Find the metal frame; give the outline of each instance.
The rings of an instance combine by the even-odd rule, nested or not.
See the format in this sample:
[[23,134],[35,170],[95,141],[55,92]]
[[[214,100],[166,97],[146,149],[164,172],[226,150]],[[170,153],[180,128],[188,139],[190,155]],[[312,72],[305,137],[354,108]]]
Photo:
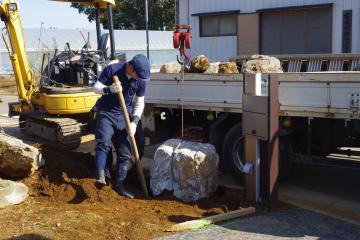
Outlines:
[[[237,36],[238,32],[238,17],[237,19],[238,14],[234,14],[235,13],[231,14],[218,14],[202,15],[198,15],[199,17],[199,37],[220,37],[233,36]],[[236,32],[233,34],[220,34],[220,18],[221,16],[225,16],[228,15],[234,16],[235,19],[236,17]],[[203,31],[202,25],[203,17],[218,17],[218,34],[214,34],[204,35],[202,33],[202,29]]]

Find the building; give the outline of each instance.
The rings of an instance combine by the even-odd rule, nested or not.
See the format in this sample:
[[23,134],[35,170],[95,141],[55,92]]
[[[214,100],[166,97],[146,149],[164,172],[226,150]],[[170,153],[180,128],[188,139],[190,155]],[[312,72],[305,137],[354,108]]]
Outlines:
[[191,25],[193,29],[192,33],[193,39],[191,54],[205,54],[213,61],[226,60],[236,55],[243,55],[259,53],[272,55],[283,54],[309,54],[332,53],[360,53],[360,0],[179,0],[179,22]]
[[[65,29],[47,28],[45,29],[24,29],[23,32],[30,64],[34,70],[39,70],[41,65],[42,54],[48,52],[53,52],[55,48],[61,51],[66,49],[66,43],[69,43],[72,50],[80,51],[84,45],[88,37],[92,49],[97,49],[96,30]],[[173,48],[172,37],[172,31],[149,31],[150,61],[152,65],[159,65],[171,61],[176,61],[176,55],[178,52]],[[141,53],[146,55],[146,32],[142,30],[114,30],[115,44],[116,51],[125,53],[127,59],[131,59],[136,54]],[[0,74],[12,73],[12,66],[3,40],[0,40]],[[103,33],[107,33],[105,29]]]

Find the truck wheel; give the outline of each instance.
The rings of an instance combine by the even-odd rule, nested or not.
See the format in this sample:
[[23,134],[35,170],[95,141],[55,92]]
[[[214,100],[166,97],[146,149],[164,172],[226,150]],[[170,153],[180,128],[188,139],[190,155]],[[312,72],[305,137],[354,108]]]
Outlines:
[[222,155],[223,161],[226,161],[230,168],[233,175],[240,180],[242,180],[244,175],[242,171],[245,163],[244,158],[244,137],[242,133],[242,124],[237,124],[231,128],[227,133],[224,140],[223,144],[223,148]]

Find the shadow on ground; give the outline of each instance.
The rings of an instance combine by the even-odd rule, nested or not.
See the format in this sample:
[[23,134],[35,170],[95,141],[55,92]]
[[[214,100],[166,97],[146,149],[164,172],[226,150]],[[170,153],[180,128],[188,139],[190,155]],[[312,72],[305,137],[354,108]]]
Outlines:
[[7,240],[51,240],[51,238],[48,238],[41,235],[35,234],[26,234],[18,236],[9,238],[5,239]]
[[221,239],[225,240],[258,239],[262,240],[283,238],[290,239],[311,239],[332,240],[341,239],[345,240],[360,239],[360,226],[352,224],[323,215],[299,208],[295,208],[255,216],[241,219],[215,226],[210,227],[199,231],[184,233],[158,239],[164,240],[179,239],[189,239],[193,240],[200,239]]

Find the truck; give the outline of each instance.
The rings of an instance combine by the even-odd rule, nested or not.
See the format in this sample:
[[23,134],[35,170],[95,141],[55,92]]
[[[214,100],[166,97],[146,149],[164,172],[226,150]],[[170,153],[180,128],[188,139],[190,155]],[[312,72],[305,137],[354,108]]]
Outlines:
[[[337,161],[337,154],[351,155],[354,147],[360,147],[360,72],[355,71],[358,65],[360,56],[351,54],[345,55],[304,55],[278,56],[285,72],[279,74],[279,89],[280,117],[279,121],[280,175],[285,178],[294,161],[310,163],[353,166],[354,162],[345,160]],[[186,130],[191,131],[194,138],[201,141],[213,144],[220,156],[220,169],[231,172],[237,177],[242,178],[244,163],[244,137],[242,133],[242,99],[244,74],[212,74],[186,73],[183,82],[180,74],[153,73],[147,89],[145,114],[143,120],[147,142],[156,142],[162,139],[159,134],[165,139],[172,136],[179,136],[182,119]],[[240,67],[249,56],[240,56],[234,59]]]

